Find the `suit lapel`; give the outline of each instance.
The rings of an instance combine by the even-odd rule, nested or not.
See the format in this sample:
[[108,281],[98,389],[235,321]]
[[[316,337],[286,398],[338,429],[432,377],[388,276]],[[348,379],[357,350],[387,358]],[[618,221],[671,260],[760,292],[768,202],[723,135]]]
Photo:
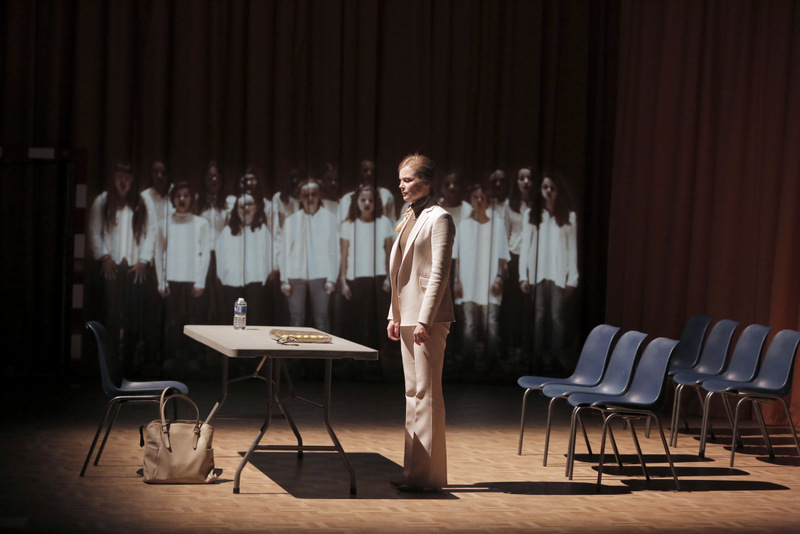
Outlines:
[[429,211],[432,209],[429,207],[422,211],[414,226],[411,230],[411,232],[407,239],[406,246],[404,247],[402,259],[401,264],[404,262],[408,252],[411,248],[415,239],[429,216]]

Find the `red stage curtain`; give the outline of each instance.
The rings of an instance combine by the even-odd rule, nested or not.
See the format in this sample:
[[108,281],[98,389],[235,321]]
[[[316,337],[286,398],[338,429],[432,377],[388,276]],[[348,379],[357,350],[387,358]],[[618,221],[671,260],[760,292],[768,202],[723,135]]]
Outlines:
[[[800,328],[800,285],[797,272],[800,261],[800,42],[800,5],[792,0],[757,1],[695,0],[645,2],[630,0],[621,3],[618,112],[609,239],[607,322],[657,335],[677,336],[688,316],[697,313],[773,326],[773,334],[782,328]],[[800,387],[792,395],[793,418],[800,421]],[[783,415],[776,405],[767,418],[777,423]],[[800,373],[795,373],[795,386],[800,386]]]

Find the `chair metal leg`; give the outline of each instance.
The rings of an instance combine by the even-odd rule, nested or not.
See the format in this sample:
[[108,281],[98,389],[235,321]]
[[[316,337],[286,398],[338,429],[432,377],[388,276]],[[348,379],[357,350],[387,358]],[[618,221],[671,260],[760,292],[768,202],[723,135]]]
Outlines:
[[117,402],[116,399],[112,399],[107,405],[105,413],[98,427],[91,444],[83,465],[80,473],[80,477],[84,476],[86,470],[103,427],[109,417],[114,406]]
[[[615,436],[613,432],[613,428],[609,426],[608,431],[609,436],[612,447],[617,465],[622,469],[623,465],[617,444],[616,443]],[[626,426],[628,423],[626,420],[625,422]]]
[[573,466],[574,462],[575,446],[577,430],[577,421],[578,415],[577,415],[581,408],[579,407],[575,407],[572,412],[571,419],[566,468],[565,471],[565,475],[572,481]]
[[108,422],[105,433],[97,452],[93,465],[97,466],[100,458],[102,454],[112,427],[117,417],[122,401],[118,401],[114,403],[114,407],[112,411],[110,420]]
[[[703,408],[705,400],[699,388],[693,387],[698,397],[701,408]],[[709,420],[708,422],[708,430],[712,438],[712,439],[716,440],[716,437],[713,428]]]
[[676,384],[674,391],[673,406],[671,415],[670,432],[670,445],[674,447],[677,446],[677,432],[678,434],[677,426],[679,421],[680,399],[682,391],[682,384]]
[[523,395],[520,425],[519,439],[518,448],[518,455],[521,455],[522,450],[524,427],[525,422],[526,404],[527,398],[531,390],[527,388]]
[[754,408],[755,415],[758,422],[761,428],[763,435],[765,443],[767,446],[769,456],[771,460],[774,460],[775,456],[774,452],[764,420],[760,402],[756,399],[752,399],[751,401]]
[[582,430],[582,432],[587,449],[589,455],[593,454],[585,427],[585,426],[579,413],[577,418]]
[[710,401],[712,396],[713,396],[714,392],[707,392],[705,402],[703,406],[703,411],[701,427],[700,442],[698,453],[698,456],[702,458],[705,456],[706,440],[709,412]]
[[635,447],[640,463],[641,468],[646,480],[650,480],[649,474],[647,472],[646,465],[643,456],[639,441],[635,431],[632,419],[628,418],[625,418],[628,423],[629,428]]
[[548,404],[548,409],[546,423],[546,431],[544,448],[543,459],[543,466],[547,465],[548,452],[549,448],[549,443],[551,428],[551,418],[553,406],[557,398],[553,397]]
[[798,453],[800,456],[800,442],[798,442],[798,437],[794,425],[790,412],[788,405],[784,399],[780,398],[781,403],[783,404],[789,425],[789,427],[791,430]]
[[600,490],[601,484],[602,476],[604,465],[604,458],[606,439],[607,432],[609,428],[610,421],[617,415],[615,414],[611,414],[604,418],[603,427],[601,437],[601,447],[599,455],[598,468],[598,473],[596,485],[596,489]]
[[649,414],[649,417],[652,417],[655,421],[659,431],[662,443],[664,447],[665,452],[675,483],[676,487],[676,491],[680,491],[680,487],[677,475],[672,457],[668,447],[663,428],[656,414]]
[[[722,398],[724,408],[725,408],[729,423],[731,428],[733,428],[733,415],[728,397],[728,395],[723,395]],[[736,442],[738,447],[743,448],[744,446],[743,442],[740,435],[736,435]]]
[[744,397],[737,402],[735,410],[734,419],[733,433],[732,437],[731,448],[730,467],[734,467],[734,460],[736,445],[736,438],[738,430],[739,414],[739,410],[741,406],[748,398]]

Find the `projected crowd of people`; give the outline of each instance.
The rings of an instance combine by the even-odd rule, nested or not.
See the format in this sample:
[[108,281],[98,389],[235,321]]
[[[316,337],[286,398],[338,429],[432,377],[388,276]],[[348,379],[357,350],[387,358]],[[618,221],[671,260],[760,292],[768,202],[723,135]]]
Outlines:
[[[247,167],[238,178],[228,181],[219,162],[209,161],[204,176],[171,179],[164,161],[152,162],[147,188],[141,190],[137,172],[126,162],[117,163],[104,190],[94,199],[89,214],[88,241],[95,267],[92,279],[101,318],[118,343],[123,364],[129,373],[199,374],[212,363],[205,350],[181,334],[184,324],[226,324],[231,322],[234,301],[241,296],[247,301],[249,325],[311,326],[381,350],[382,363],[354,362],[347,368],[353,379],[387,379],[389,359],[400,352],[386,336],[386,312],[390,305],[389,253],[397,236],[395,225],[406,209],[395,189],[396,176],[378,180],[374,161],[362,160],[354,188],[340,195],[338,167],[327,162],[317,173],[296,167],[284,180],[266,176],[256,167]],[[452,215],[456,230],[450,281],[457,314],[447,341],[445,380],[486,381],[513,378],[520,374],[568,371],[572,363],[569,351],[576,342],[576,289],[579,285],[577,215],[564,178],[556,172],[525,167],[515,169],[510,180],[502,168],[467,180],[468,174],[454,169],[437,176],[436,202]]]

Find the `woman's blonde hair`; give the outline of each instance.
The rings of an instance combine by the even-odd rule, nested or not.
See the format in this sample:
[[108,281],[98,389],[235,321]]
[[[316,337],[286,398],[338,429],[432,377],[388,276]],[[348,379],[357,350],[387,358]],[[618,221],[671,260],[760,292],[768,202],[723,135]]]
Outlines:
[[[418,153],[413,153],[405,157],[398,166],[398,174],[404,167],[411,167],[415,175],[430,187],[431,193],[434,189],[435,165],[432,159]],[[410,204],[395,228],[396,232],[400,232],[407,218],[409,217],[412,210]]]

